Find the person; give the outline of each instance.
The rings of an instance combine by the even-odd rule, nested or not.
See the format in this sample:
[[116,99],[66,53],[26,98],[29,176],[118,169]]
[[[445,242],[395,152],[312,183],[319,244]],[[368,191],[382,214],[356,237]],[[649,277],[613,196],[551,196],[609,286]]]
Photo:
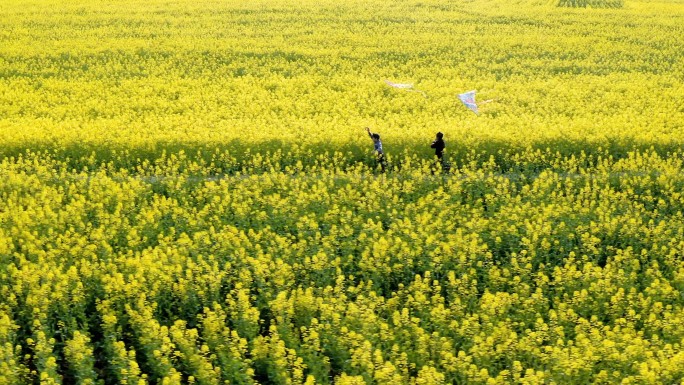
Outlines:
[[435,154],[437,158],[437,161],[442,167],[444,170],[445,164],[443,158],[443,154],[446,146],[444,141],[443,138],[443,133],[439,131],[436,135],[436,139],[432,142],[431,147],[431,148],[435,149]]
[[385,159],[381,140],[380,139],[380,135],[377,133],[371,133],[370,128],[366,126],[366,131],[373,141],[374,143],[374,149],[376,156],[377,162],[381,165],[382,172],[385,172]]
[[436,139],[432,142],[431,147],[435,149],[435,154],[439,162],[442,163],[443,161],[443,153],[446,147],[445,143],[443,139],[443,133],[439,131],[436,135]]

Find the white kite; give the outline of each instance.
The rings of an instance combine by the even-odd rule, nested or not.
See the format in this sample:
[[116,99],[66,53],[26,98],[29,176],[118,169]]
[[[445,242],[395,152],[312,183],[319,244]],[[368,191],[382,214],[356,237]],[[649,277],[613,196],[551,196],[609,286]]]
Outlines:
[[416,92],[421,93],[424,97],[428,97],[427,96],[424,91],[413,89],[413,84],[409,83],[394,83],[388,80],[385,80],[385,83],[391,87],[399,89],[401,89],[412,92]]
[[[478,107],[475,101],[475,95],[476,91],[472,90],[465,93],[459,94],[458,97],[463,103],[463,104],[477,115],[479,115]],[[493,99],[489,99],[491,100],[485,100],[479,104],[484,104],[493,101]]]

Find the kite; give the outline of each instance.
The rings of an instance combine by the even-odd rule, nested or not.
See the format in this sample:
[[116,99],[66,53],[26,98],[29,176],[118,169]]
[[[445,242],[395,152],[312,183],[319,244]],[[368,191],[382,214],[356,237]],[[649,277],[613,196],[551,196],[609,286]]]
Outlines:
[[[465,93],[459,94],[458,97],[463,103],[463,104],[477,115],[479,115],[478,107],[475,101],[475,95],[476,91],[472,90]],[[493,99],[489,99],[491,100],[485,100],[479,104],[484,104],[493,101]]]
[[424,91],[413,89],[413,84],[409,83],[395,83],[388,81],[390,80],[385,80],[385,83],[391,87],[399,89],[401,89],[412,92],[416,92],[421,93],[424,97],[428,97]]

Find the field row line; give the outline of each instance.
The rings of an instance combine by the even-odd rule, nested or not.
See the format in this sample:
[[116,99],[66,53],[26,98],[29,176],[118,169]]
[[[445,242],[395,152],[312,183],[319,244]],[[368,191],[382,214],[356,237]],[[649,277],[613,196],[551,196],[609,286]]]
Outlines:
[[[457,178],[463,180],[478,180],[492,178],[506,178],[512,181],[533,181],[547,175],[560,179],[585,179],[622,178],[637,177],[684,176],[684,171],[664,173],[660,171],[646,171],[640,170],[586,173],[565,172],[561,173],[547,170],[543,170],[537,173],[515,172],[487,172],[482,174],[468,172],[436,173],[423,176],[423,180],[439,178],[448,179]],[[244,180],[252,178],[262,179],[269,178],[267,173],[259,174],[242,174],[238,175],[232,174],[210,175],[144,175],[108,176],[106,177],[118,182],[129,180],[138,180],[148,183],[155,183],[182,180],[193,183],[202,182],[219,182],[225,180]],[[396,173],[356,174],[342,174],[326,175],[306,173],[287,174],[292,179],[318,180],[331,178],[337,180],[364,180],[370,178],[380,178],[384,177],[389,179],[395,177],[408,180],[412,175]],[[92,173],[88,175],[69,175],[68,180],[95,180],[101,177]],[[53,181],[59,181],[63,178],[49,177]],[[6,172],[0,172],[0,175],[8,176]]]

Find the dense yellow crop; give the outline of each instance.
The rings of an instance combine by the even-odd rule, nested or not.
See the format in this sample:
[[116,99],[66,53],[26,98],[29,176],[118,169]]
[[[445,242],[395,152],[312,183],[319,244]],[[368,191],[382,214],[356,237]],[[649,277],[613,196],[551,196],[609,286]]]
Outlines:
[[[206,147],[236,150],[290,148],[295,144],[329,150],[355,148],[363,143],[362,127],[368,125],[382,134],[389,150],[422,147],[440,130],[450,138],[454,155],[466,148],[553,146],[568,154],[580,147],[612,146],[623,153],[633,145],[656,145],[671,150],[682,144],[684,59],[681,48],[682,5],[675,1],[653,2],[628,1],[621,10],[571,9],[523,1],[512,4],[495,0],[466,2],[441,0],[381,2],[291,1],[148,1],[144,5],[129,1],[98,2],[26,1],[3,1],[0,56],[0,129],[4,153],[15,154],[28,145],[76,151],[84,144],[105,153],[113,148],[159,152],[158,143],[175,144],[190,151]],[[477,88],[479,100],[494,99],[479,118],[457,103],[456,94]],[[383,80],[412,83],[429,97],[389,88]]]
[[[684,6],[679,0],[610,2],[623,7],[607,9],[557,7],[557,1],[448,0],[346,1],[317,0],[189,1],[4,0],[0,8],[0,385],[31,384],[492,384],[681,383],[684,379],[684,259],[684,88]],[[384,174],[374,160],[364,126],[381,133],[388,163]],[[479,100],[493,99],[478,117],[459,103],[455,94],[477,88]],[[447,169],[435,164],[429,146],[437,131],[445,132]],[[413,85],[428,96],[387,87],[385,79]]]
[[55,382],[105,378],[114,383],[221,383],[452,383],[456,382],[495,383],[679,382],[683,377],[684,297],[682,154],[664,159],[653,152],[614,159],[565,158],[539,174],[499,173],[490,164],[461,168],[457,174],[431,176],[428,163],[378,176],[366,168],[336,172],[331,160],[316,171],[276,171],[206,177],[177,170],[200,168],[190,160],[170,159],[151,175],[112,171],[68,171],[66,162],[39,155],[3,161],[0,250],[3,256],[2,291],[2,378],[5,384],[26,383],[38,378]]

